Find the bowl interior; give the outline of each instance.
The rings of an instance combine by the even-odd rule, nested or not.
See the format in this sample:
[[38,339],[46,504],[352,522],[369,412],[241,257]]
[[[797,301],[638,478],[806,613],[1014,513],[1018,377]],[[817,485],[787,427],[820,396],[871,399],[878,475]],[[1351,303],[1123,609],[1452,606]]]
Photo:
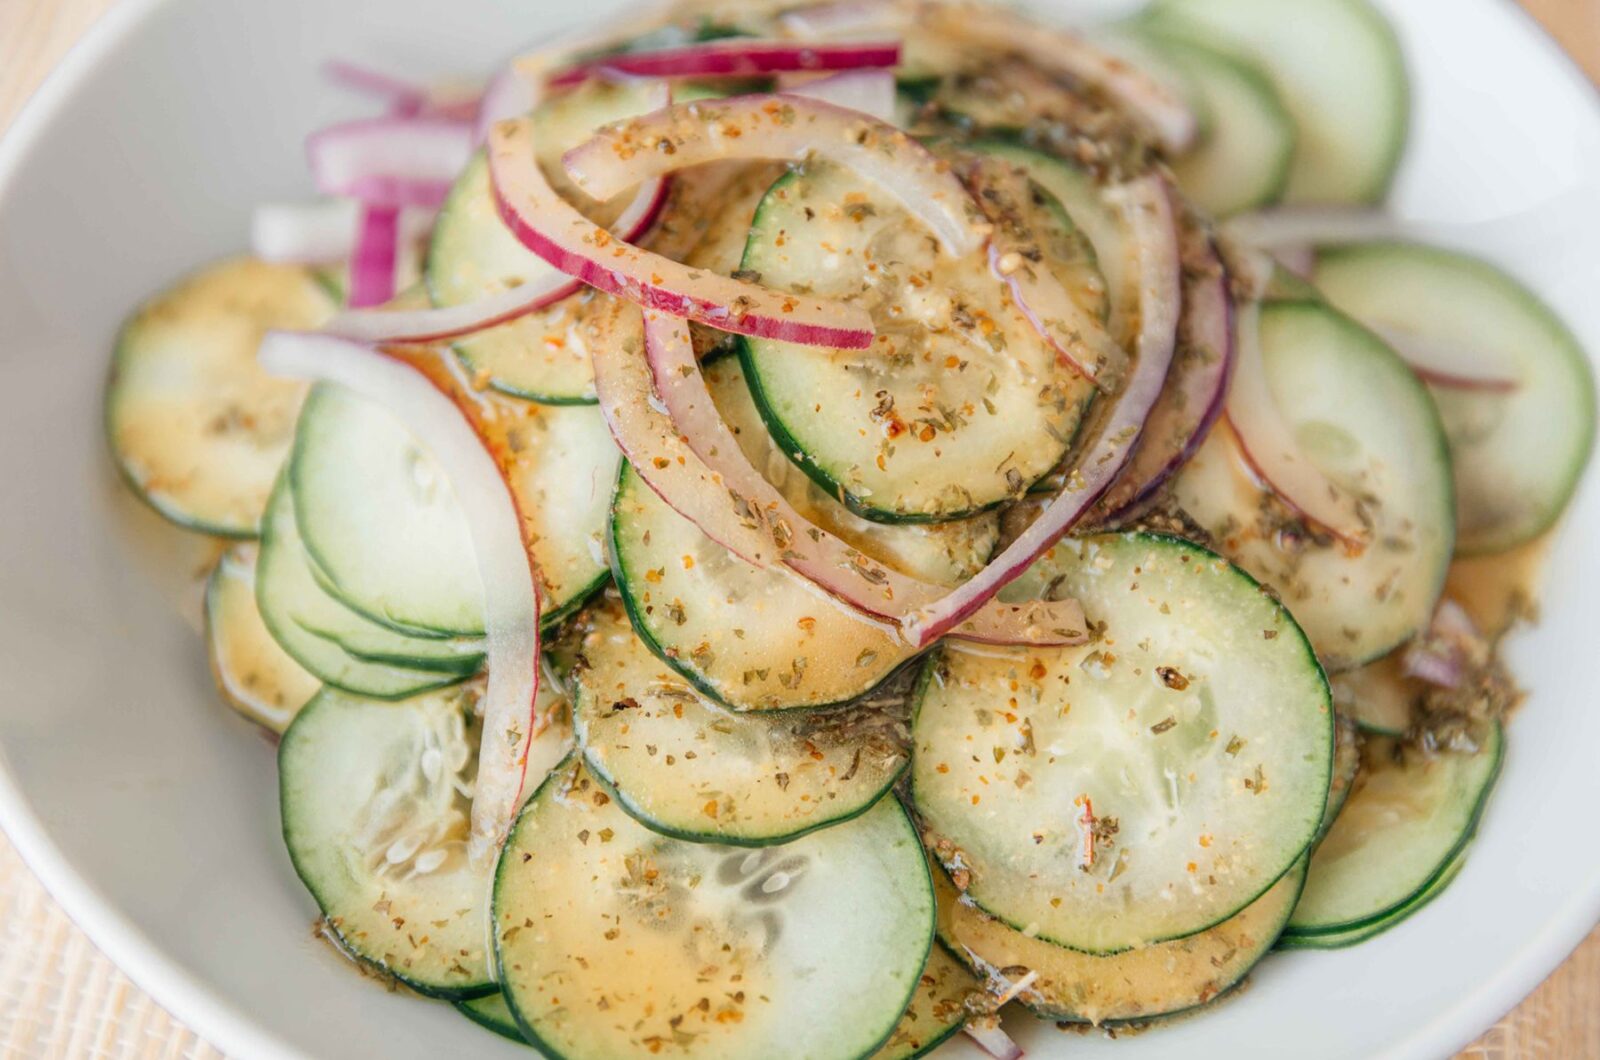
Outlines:
[[[105,454],[98,412],[110,341],[123,314],[173,277],[243,246],[252,203],[308,193],[299,144],[307,129],[365,106],[328,89],[315,75],[322,61],[344,56],[420,77],[481,74],[520,43],[621,7],[612,0],[546,12],[513,0],[347,2],[126,0],[40,95],[0,149],[0,422],[0,488],[0,821],[72,914],[136,981],[233,1055],[439,1057],[468,1047],[483,1055],[529,1055],[466,1024],[448,1007],[390,994],[310,936],[315,909],[295,878],[279,839],[272,749],[215,701],[200,640],[172,602],[194,600],[189,578],[207,556],[180,544],[118,486]],[[1600,535],[1600,501],[1585,487],[1556,544],[1540,628],[1516,638],[1511,660],[1533,695],[1512,728],[1506,770],[1465,874],[1425,915],[1355,951],[1278,956],[1264,965],[1246,994],[1200,1019],[1117,1043],[1026,1027],[1036,1055],[1195,1056],[1437,1056],[1462,1043],[1512,1005],[1580,939],[1600,909],[1600,861],[1588,808],[1600,803],[1600,713],[1592,709],[1586,659],[1600,570],[1579,549]],[[1600,198],[1600,122],[1592,90],[1525,18],[1494,0],[1391,0],[1417,84],[1415,134],[1395,199],[1399,213],[1441,226],[1435,238],[1489,255],[1543,292],[1593,350],[1600,350]]]

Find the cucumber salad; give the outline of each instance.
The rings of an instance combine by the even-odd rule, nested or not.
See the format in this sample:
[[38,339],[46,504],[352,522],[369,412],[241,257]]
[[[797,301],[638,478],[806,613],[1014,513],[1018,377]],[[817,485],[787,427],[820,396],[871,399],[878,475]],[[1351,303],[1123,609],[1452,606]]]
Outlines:
[[1519,691],[1498,650],[1531,601],[1503,572],[1525,569],[1573,495],[1592,448],[1596,401],[1586,353],[1538,296],[1489,263],[1401,238],[1381,203],[1404,153],[1411,108],[1395,34],[1365,0],[1159,0],[1127,22],[1068,30],[967,1],[845,0],[808,6],[696,1],[638,12],[587,37],[530,49],[476,88],[424,86],[336,63],[329,89],[368,97],[373,115],[312,132],[305,147],[320,201],[259,206],[249,255],[207,266],[147,302],[118,336],[105,425],[126,483],[173,524],[219,542],[204,598],[209,656],[222,697],[278,741],[282,836],[326,936],[367,969],[550,1056],[914,1058],[962,1032],[997,1058],[1021,1055],[1005,1024],[1140,1025],[1218,1002],[1274,950],[1348,947],[1402,924],[1461,871],[1499,769]]

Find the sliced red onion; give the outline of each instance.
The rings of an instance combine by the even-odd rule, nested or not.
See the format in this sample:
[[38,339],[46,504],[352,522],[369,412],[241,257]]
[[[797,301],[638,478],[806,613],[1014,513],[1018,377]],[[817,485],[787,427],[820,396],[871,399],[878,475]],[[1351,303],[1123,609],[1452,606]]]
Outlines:
[[[747,522],[776,549],[777,560],[819,588],[875,620],[896,625],[912,607],[937,600],[948,589],[910,577],[881,564],[803,516],[748,460],[717,408],[701,372],[687,325],[677,318],[648,312],[644,314],[644,345],[654,392],[666,410],[652,433],[687,445],[722,486],[721,507],[733,502],[742,523]],[[992,608],[981,624],[970,629],[973,639],[1040,644],[1080,643],[1088,632],[1081,610],[1074,600],[1030,607]],[[630,460],[647,483],[673,507],[677,485],[660,479],[660,441],[656,453],[644,453],[643,463]],[[630,403],[639,406],[641,379],[635,378]],[[618,395],[602,391],[602,403]],[[967,626],[954,631],[959,637],[969,634]],[[677,454],[670,454],[667,462],[677,465]]]
[[400,195],[402,187],[410,188],[411,201],[423,201],[432,189],[450,184],[469,161],[473,148],[471,125],[437,118],[393,116],[345,123],[320,130],[307,139],[307,153],[313,177],[319,189],[328,194],[359,197],[363,186],[370,192],[380,187],[390,195]]
[[1402,233],[1402,226],[1395,218],[1380,211],[1367,208],[1323,206],[1296,206],[1275,208],[1237,216],[1226,221],[1222,229],[1228,236],[1250,246],[1275,253],[1281,250],[1293,252],[1320,245],[1343,244],[1395,238]]
[[1309,282],[1314,275],[1316,264],[1316,249],[1308,245],[1286,245],[1272,250],[1270,255],[1282,267],[1294,275]]
[[[340,312],[323,327],[323,332],[362,342],[428,343],[444,341],[502,324],[547,307],[577,291],[583,284],[566,274],[554,270],[536,280],[469,303],[448,307],[410,310],[377,309]],[[653,225],[667,199],[669,190],[667,181],[661,179],[643,186],[612,227],[618,238],[630,242],[640,237]]]
[[637,77],[666,78],[689,77],[744,77],[792,71],[826,71],[893,67],[899,63],[900,43],[893,41],[801,45],[791,41],[731,38],[648,52],[635,52],[604,56],[555,73],[548,82],[553,87],[572,85],[611,72]]
[[1226,416],[1238,439],[1242,455],[1267,489],[1307,520],[1330,532],[1353,552],[1363,551],[1371,534],[1358,497],[1331,479],[1303,452],[1272,391],[1260,339],[1260,302],[1253,302],[1240,309],[1236,329],[1236,363],[1226,402]]
[[1184,98],[1171,86],[1138,67],[1070,31],[1041,24],[1000,8],[952,4],[928,6],[918,24],[971,44],[1012,52],[1045,70],[1054,71],[1099,89],[1157,137],[1160,144],[1169,151],[1181,152],[1191,145],[1198,135],[1198,119]]
[[1007,284],[1019,311],[1062,362],[1106,392],[1112,391],[1127,371],[1128,357],[1098,318],[1083,309],[1056,276],[1045,267],[1035,265],[1041,256],[1037,235],[1021,212],[1033,195],[1031,179],[1025,171],[997,160],[982,160],[967,168],[965,176],[974,198],[994,228],[988,246],[992,270]]
[[533,787],[526,774],[531,743],[548,725],[535,706],[540,665],[538,578],[524,541],[516,501],[495,461],[464,413],[430,375],[409,362],[384,351],[324,335],[280,332],[267,335],[258,352],[259,363],[272,375],[334,382],[379,403],[397,416],[440,463],[468,520],[484,589],[487,669],[488,677],[470,844],[474,859],[481,864],[498,850],[523,800]]
[[351,260],[348,303],[354,309],[384,304],[393,298],[396,285],[395,279],[399,253],[399,209],[368,206],[363,210],[355,250]]
[[926,646],[978,610],[1068,533],[1113,485],[1130,460],[1148,420],[1162,392],[1174,354],[1182,300],[1180,259],[1174,191],[1162,175],[1149,175],[1108,190],[1107,198],[1118,209],[1136,257],[1139,297],[1135,363],[1119,399],[1099,426],[1098,436],[1085,453],[1063,489],[1023,533],[975,577],[935,603],[912,614],[902,629],[913,645]]
[[324,65],[324,72],[329,80],[354,91],[384,100],[390,105],[391,112],[397,115],[416,115],[427,106],[429,95],[426,89],[365,66],[341,60],[333,60]]
[[791,95],[757,94],[679,104],[603,128],[594,138],[564,155],[565,167],[578,186],[594,198],[605,200],[643,181],[677,170],[711,162],[741,158],[801,162],[816,156],[845,167],[878,185],[932,229],[946,250],[957,255],[977,251],[988,234],[969,193],[948,166],[910,136],[891,125],[825,102]]
[[995,1060],[1020,1060],[1026,1053],[1004,1030],[997,1015],[991,1015],[980,1017],[975,1017],[966,1023],[964,1030],[968,1037],[987,1054]]
[[896,115],[897,90],[894,75],[886,70],[855,70],[802,81],[780,79],[780,91],[786,95],[793,95],[820,100],[838,107],[863,113],[886,123],[893,123]]
[[1368,327],[1377,334],[1400,355],[1420,378],[1431,384],[1446,388],[1506,393],[1520,388],[1514,369],[1501,355],[1475,345],[1442,342],[1436,338],[1416,332],[1366,321]]
[[530,113],[539,105],[541,93],[533,81],[515,63],[505,67],[491,79],[480,101],[474,121],[473,139],[476,144],[484,144],[493,125],[503,120],[518,118]]
[[1471,663],[1475,648],[1481,648],[1483,641],[1476,624],[1462,607],[1453,600],[1445,599],[1440,601],[1428,630],[1409,645],[1402,655],[1402,670],[1408,676],[1442,688],[1451,689],[1459,688]]
[[1185,232],[1183,298],[1179,348],[1161,395],[1151,413],[1132,458],[1119,480],[1100,502],[1096,514],[1097,522],[1122,521],[1145,506],[1172,475],[1184,466],[1203,443],[1223,411],[1234,360],[1233,304],[1228,289],[1228,276],[1211,237],[1200,230]]
[[360,221],[361,210],[358,204],[345,199],[326,199],[304,203],[268,204],[257,207],[252,215],[251,248],[256,257],[269,262],[299,264],[320,264],[345,260],[351,255]]
[[434,212],[443,205],[451,190],[450,182],[412,180],[375,175],[361,178],[351,184],[347,194],[366,206],[388,208],[419,208]]
[[855,349],[869,348],[873,338],[873,323],[865,310],[831,301],[793,295],[688,267],[618,239],[583,216],[551,187],[534,155],[532,122],[524,118],[501,122],[491,130],[488,153],[497,205],[502,219],[524,245],[558,269],[596,288],[656,310],[691,319],[725,331],[810,345]]

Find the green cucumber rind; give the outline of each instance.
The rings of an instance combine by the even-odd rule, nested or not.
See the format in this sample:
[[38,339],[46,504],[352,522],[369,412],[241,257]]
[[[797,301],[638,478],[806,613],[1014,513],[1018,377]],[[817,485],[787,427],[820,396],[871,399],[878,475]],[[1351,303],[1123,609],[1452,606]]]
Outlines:
[[[499,988],[494,980],[457,989],[442,988],[412,979],[396,969],[386,966],[362,954],[341,935],[329,920],[327,925],[331,936],[351,959],[399,982],[427,997],[453,1002],[461,1002],[494,993]],[[280,834],[296,874],[326,919],[334,916],[313,880],[314,874],[308,872],[295,852],[295,845],[291,841],[289,824],[288,791],[280,782],[279,793]],[[315,717],[314,709],[322,697],[320,693],[302,709],[282,736],[277,749],[277,765],[280,778],[285,775],[285,757],[293,752],[297,726],[303,719]],[[371,700],[379,697],[364,696]]]
[[1468,851],[1465,847],[1445,867],[1432,883],[1405,905],[1379,920],[1350,929],[1317,935],[1281,934],[1274,948],[1280,950],[1330,950],[1347,948],[1375,938],[1407,920],[1430,904],[1452,884],[1465,866]]
[[727,702],[705,678],[668,653],[667,648],[654,637],[631,588],[635,582],[626,565],[625,552],[617,537],[616,504],[631,466],[625,458],[620,465],[606,530],[606,550],[611,569],[608,575],[614,583],[635,632],[643,644],[665,665],[682,678],[700,695],[738,714],[777,714],[795,711],[818,711],[839,707],[869,695],[924,658],[926,653],[917,654],[892,669],[869,688],[840,701],[752,711]]
[[[1420,899],[1426,899],[1415,907],[1419,908],[1433,897],[1427,892],[1453,871],[1459,871],[1459,862],[1475,837],[1504,764],[1505,742],[1503,726],[1496,722],[1493,728],[1492,752],[1494,760],[1479,792],[1467,823],[1451,848],[1428,878],[1404,897],[1373,913],[1347,922],[1310,929],[1285,928],[1284,939],[1308,939],[1352,933],[1398,916],[1395,923],[1414,912],[1408,905]],[[1393,924],[1384,924],[1384,929]]]
[[[1324,778],[1324,790],[1331,790],[1338,724],[1326,673],[1307,636],[1288,610],[1270,590],[1243,568],[1210,549],[1185,538],[1154,531],[1122,531],[1106,535],[1176,546],[1206,555],[1227,565],[1236,576],[1282,611],[1287,629],[1292,630],[1311,669],[1321,675],[1330,751]],[[1173,936],[1148,940],[1142,945],[1152,945],[1194,936],[1219,925],[1258,900],[1307,857],[1321,837],[1322,815],[1319,815],[1299,850],[1282,871],[1269,880],[1248,900],[1196,930]],[[915,741],[916,723],[936,661],[930,658],[912,694],[910,727]],[[998,914],[969,895],[968,901],[997,921],[1019,931],[1027,927]],[[916,805],[915,773],[905,786],[912,805]],[[1068,946],[1062,948],[1108,956],[1137,947],[1106,951],[1088,951]],[[1054,942],[1041,934],[1034,936]]]
[[455,1002],[454,1007],[464,1016],[479,1026],[501,1037],[520,1045],[528,1045],[514,1021],[508,1023],[501,1020],[497,1014],[484,1011],[477,1003],[493,998],[498,989],[494,992],[481,997]]

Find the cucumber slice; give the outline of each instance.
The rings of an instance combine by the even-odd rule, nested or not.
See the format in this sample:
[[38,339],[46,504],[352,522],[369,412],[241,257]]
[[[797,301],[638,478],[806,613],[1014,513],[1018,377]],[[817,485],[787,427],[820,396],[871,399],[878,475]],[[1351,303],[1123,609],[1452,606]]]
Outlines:
[[1592,453],[1595,434],[1595,382],[1589,360],[1574,336],[1534,294],[1494,267],[1464,255],[1414,245],[1379,243],[1325,249],[1318,254],[1315,282],[1333,303],[1376,329],[1417,335],[1441,344],[1453,343],[1499,353],[1519,384],[1512,394],[1430,386],[1448,434],[1455,467],[1459,551],[1476,554],[1503,551],[1540,535],[1554,523],[1569,502]]
[[226,537],[253,537],[293,435],[295,419],[307,389],[303,383],[270,378],[255,362],[256,347],[269,329],[313,329],[321,324],[336,306],[305,269],[236,258],[202,270],[146,304],[125,323],[117,339],[106,397],[106,430],[119,471],[135,492],[163,516],[186,528]]
[[967,1000],[982,991],[982,985],[960,961],[941,945],[933,945],[915,991],[892,1036],[867,1060],[912,1060],[929,1054],[961,1031],[968,1017]]
[[1223,217],[1278,202],[1286,190],[1295,154],[1297,133],[1295,123],[1270,80],[1247,59],[1207,45],[1175,38],[1152,37],[1161,57],[1182,72],[1213,119],[1199,147],[1173,163],[1174,172],[1188,197],[1212,216]]
[[1368,940],[1389,930],[1425,907],[1446,890],[1464,868],[1470,848],[1463,848],[1437,878],[1417,896],[1398,909],[1372,922],[1345,930],[1313,935],[1281,935],[1276,948],[1284,950],[1305,949],[1328,950],[1348,947]]
[[[1334,717],[1322,671],[1290,615],[1245,574],[1191,542],[1129,533],[1068,540],[1057,546],[1002,595],[1011,600],[1056,596],[1081,600],[1097,642],[1065,649],[946,650],[926,671],[913,722],[912,795],[945,863],[971,876],[965,895],[984,911],[1039,939],[1091,953],[1112,953],[1195,934],[1232,917],[1266,892],[1303,854],[1318,830],[1330,787]],[[1101,822],[1118,821],[1116,833],[1099,836],[1089,868],[1084,869],[1084,797]]]
[[1245,464],[1232,431],[1218,426],[1174,484],[1173,495],[1179,506],[1214,539],[1219,550],[1274,590],[1290,609],[1330,670],[1348,669],[1383,656],[1427,626],[1448,571],[1454,536],[1454,513],[1448,448],[1434,404],[1406,365],[1375,336],[1335,310],[1316,302],[1283,302],[1263,305],[1260,334],[1270,387],[1309,458],[1329,476],[1368,499],[1365,508],[1373,522],[1372,544],[1356,556],[1339,544],[1309,532],[1268,493],[1263,491]]
[[[913,651],[886,629],[871,624],[823,596],[786,569],[757,569],[737,559],[657,497],[630,467],[621,474],[612,508],[612,553],[618,587],[642,639],[668,664],[701,692],[737,710],[762,711],[829,706],[852,700],[870,691],[912,657]],[[736,359],[721,359],[705,367],[707,382],[718,408],[738,438],[745,456],[811,521],[835,533],[870,556],[914,576],[951,586],[983,567],[998,537],[997,519],[991,515],[945,524],[874,524],[856,516],[830,498],[781,454],[762,424]]]
[[[877,343],[868,351],[824,350],[768,340],[746,339],[740,342],[747,379],[770,429],[784,452],[820,484],[859,514],[876,521],[935,522],[970,516],[1017,496],[1060,461],[1075,434],[1094,388],[1058,359],[1016,309],[983,255],[942,255],[925,229],[880,189],[841,169],[819,165],[786,176],[774,185],[757,212],[742,265],[770,286],[843,299],[869,308],[880,326]],[[1041,223],[1054,218],[1041,207]]]
[[205,624],[208,653],[214,678],[225,701],[243,716],[275,732],[282,733],[302,707],[318,690],[321,684],[278,645],[264,623],[255,601],[256,555],[254,549],[238,545],[223,554],[207,583],[205,597]]
[[[283,480],[269,502],[257,565],[255,598],[262,620],[274,639],[296,662],[329,686],[355,694],[382,699],[398,699],[459,683],[481,664],[481,649],[467,658],[449,641],[405,638],[354,613],[325,592],[310,570],[310,562],[299,536],[292,491]],[[340,645],[339,636],[351,637],[370,649],[382,643],[385,655],[410,659],[410,665],[360,660]]]
[[1013,981],[1030,972],[1039,973],[1031,985],[1018,993],[1017,1000],[1036,1014],[1049,1020],[1100,1025],[1150,1020],[1204,1006],[1235,987],[1271,949],[1295,905],[1305,879],[1304,861],[1291,868],[1261,897],[1229,919],[1199,934],[1111,955],[1091,955],[1056,946],[1009,927],[962,900],[943,872],[933,873],[940,911],[939,936],[983,975]]
[[1362,738],[1355,722],[1341,713],[1336,717],[1334,763],[1327,802],[1317,838],[1318,843],[1326,835],[1342,810],[1357,780],[1361,764]]
[[1394,738],[1404,737],[1411,728],[1414,708],[1423,691],[1421,683],[1404,675],[1398,652],[1359,668],[1336,675],[1330,681],[1336,707],[1343,716],[1350,717],[1365,733]]
[[475,1023],[503,1037],[519,1044],[527,1044],[518,1027],[502,992],[497,990],[482,997],[456,1002],[456,1009]]
[[1284,199],[1292,203],[1366,203],[1382,200],[1399,165],[1410,123],[1410,90],[1401,48],[1393,29],[1368,0],[1303,0],[1289,5],[1276,0],[1157,0],[1145,18],[1161,33],[1231,46],[1257,62],[1270,76],[1300,131]]
[[[429,295],[436,306],[451,306],[469,302],[549,277],[553,267],[524,247],[501,221],[494,202],[485,154],[479,152],[459,177],[437,218],[423,273]],[[582,321],[596,294],[587,288],[542,310],[460,340],[453,347],[469,371],[484,384],[508,394],[550,404],[594,403],[593,371],[584,344]],[[597,80],[546,101],[534,114],[541,165],[555,187],[576,203],[589,201],[570,181],[560,163],[562,152],[586,140],[599,126],[653,109],[651,89],[641,83],[626,85]],[[612,224],[632,197],[631,190],[614,202],[593,205],[588,215],[599,224]]]
[[672,1047],[706,1059],[790,1055],[862,1056],[889,1038],[915,988],[929,951],[935,912],[928,872],[915,832],[897,801],[885,798],[859,819],[769,851],[734,850],[662,837],[633,822],[576,762],[556,772],[533,797],[511,835],[496,875],[493,906],[498,964],[511,1009],[526,1039],[551,1057],[631,1056]]
[[623,809],[652,830],[689,841],[761,846],[781,843],[855,817],[874,805],[902,773],[910,757],[906,731],[908,686],[858,707],[826,712],[790,712],[767,716],[732,716],[702,699],[665,667],[636,636],[620,604],[604,600],[586,614],[580,648],[582,663],[575,669],[574,723],[590,774],[611,790]]
[[1499,725],[1492,725],[1477,753],[1445,753],[1429,758],[1415,752],[1401,752],[1389,741],[1376,741],[1366,750],[1363,773],[1347,803],[1312,859],[1306,888],[1285,932],[1295,936],[1340,933],[1378,921],[1409,904],[1441,876],[1472,837],[1502,762],[1503,739]]
[[396,630],[423,635],[483,635],[483,592],[469,530],[445,473],[395,416],[379,405],[331,384],[315,386],[303,409],[289,466],[296,514],[304,544],[327,587],[354,609]]
[[460,690],[414,698],[398,704],[379,703],[326,689],[309,704],[286,733],[279,750],[280,790],[284,837],[297,872],[335,933],[351,953],[428,996],[457,1000],[494,991],[487,941],[490,937],[485,898],[492,880],[489,866],[474,866],[466,854],[478,739],[474,692]]

